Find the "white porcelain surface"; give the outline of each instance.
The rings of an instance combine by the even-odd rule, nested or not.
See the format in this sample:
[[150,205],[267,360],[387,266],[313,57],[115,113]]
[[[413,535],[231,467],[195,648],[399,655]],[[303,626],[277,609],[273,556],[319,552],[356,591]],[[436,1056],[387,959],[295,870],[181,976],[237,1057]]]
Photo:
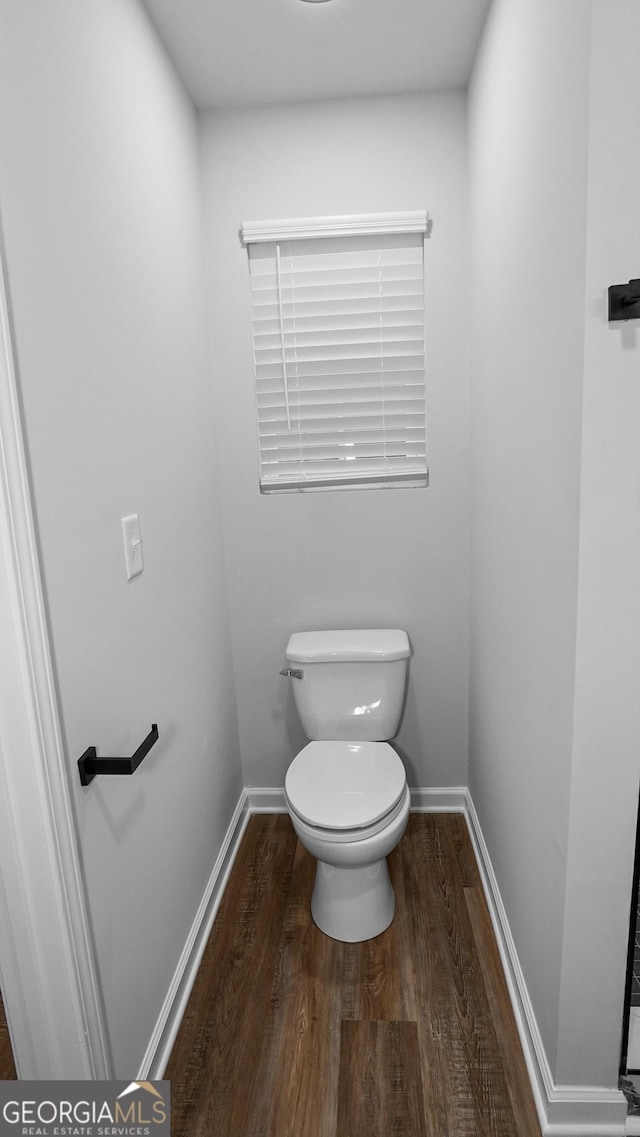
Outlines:
[[298,714],[306,736],[312,740],[382,741],[394,737],[397,732],[402,711],[406,680],[407,660],[403,659],[379,662],[371,661],[312,662],[296,665],[303,670],[303,678],[290,680]]
[[305,824],[290,811],[293,826],[301,842],[318,860],[311,906],[312,915],[317,926],[328,935],[344,942],[358,942],[380,934],[392,922],[394,911],[394,899],[386,861],[387,854],[397,845],[405,830],[409,818],[410,793],[407,785],[403,799],[392,813],[390,822],[370,836],[358,839],[358,830],[351,841],[334,841],[332,833],[313,828]]
[[352,829],[371,825],[389,813],[399,801],[405,790],[406,776],[403,764],[397,753],[385,742],[314,741],[310,743],[295,757],[286,774],[285,792],[297,815],[310,825],[328,829]]
[[314,662],[376,661],[395,660],[409,657],[410,647],[407,632],[399,629],[357,629],[353,630],[318,631],[293,633],[289,640],[285,654],[287,661],[305,663]]
[[392,922],[395,910],[395,899],[385,857],[372,865],[358,869],[339,868],[318,861],[314,889],[311,902],[311,911],[315,924],[327,935],[342,942],[361,942],[381,934]]
[[392,922],[395,902],[385,858],[403,835],[409,817],[410,795],[402,761],[386,740],[396,735],[402,713],[409,648],[407,633],[396,629],[361,630],[296,633],[291,636],[286,654],[288,661],[300,666],[301,673],[293,680],[293,692],[300,720],[310,742],[294,759],[285,778],[285,795],[292,823],[301,843],[318,859],[311,914],[321,931],[343,942],[358,942],[380,934]]
[[367,827],[354,830],[330,830],[312,826],[300,818],[287,800],[288,811],[295,831],[301,842],[313,855],[327,863],[332,863],[338,866],[359,867],[387,855],[400,839],[407,824],[410,805],[410,791],[406,785],[403,797],[390,814]]
[[291,683],[298,714],[307,738],[314,740],[381,741],[393,738],[398,730],[403,706],[409,649],[407,633],[397,629],[370,629],[294,633],[290,638],[285,654],[288,661],[294,663],[304,675]]

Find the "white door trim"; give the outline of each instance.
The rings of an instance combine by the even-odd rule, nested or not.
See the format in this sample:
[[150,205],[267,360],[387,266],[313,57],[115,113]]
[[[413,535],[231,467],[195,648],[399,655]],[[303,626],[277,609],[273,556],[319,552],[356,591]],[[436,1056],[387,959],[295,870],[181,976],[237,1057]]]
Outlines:
[[64,751],[40,569],[22,427],[3,245],[0,241],[0,980],[19,1077],[23,1079],[109,1079],[114,1075],[96,969],[72,809],[69,766]]

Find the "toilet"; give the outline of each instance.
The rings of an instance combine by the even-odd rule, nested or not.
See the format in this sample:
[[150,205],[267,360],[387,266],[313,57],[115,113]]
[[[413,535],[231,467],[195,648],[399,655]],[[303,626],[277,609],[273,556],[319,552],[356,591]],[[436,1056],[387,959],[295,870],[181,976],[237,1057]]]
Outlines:
[[310,909],[315,923],[328,936],[344,942],[359,942],[380,935],[393,921],[395,900],[385,857],[400,841],[409,818],[410,793],[402,760],[388,741],[397,733],[402,713],[410,648],[407,633],[397,628],[301,632],[291,634],[285,654],[288,665],[281,673],[291,679],[296,708],[309,743],[294,757],[285,777],[285,800],[297,837],[318,861]]

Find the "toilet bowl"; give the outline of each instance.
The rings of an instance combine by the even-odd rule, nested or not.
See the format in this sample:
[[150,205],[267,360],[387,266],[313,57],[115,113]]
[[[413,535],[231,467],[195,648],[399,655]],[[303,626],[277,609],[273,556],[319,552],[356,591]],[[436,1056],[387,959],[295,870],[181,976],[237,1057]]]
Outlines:
[[386,857],[401,838],[408,822],[410,797],[404,763],[388,741],[397,734],[405,695],[409,641],[406,632],[398,629],[358,629],[335,631],[293,632],[284,656],[290,665],[280,673],[290,678],[299,718],[310,741],[293,760],[285,776],[284,793],[292,824],[302,844],[316,857],[316,875],[310,911],[317,925],[326,935],[350,943],[379,936],[392,921],[395,905]]
[[[315,883],[311,900],[311,912],[315,923],[326,935],[344,942],[356,942],[372,938],[384,931],[394,919],[395,903],[386,858],[402,837],[409,818],[410,796],[402,761],[387,743],[356,743],[338,742],[312,742],[300,752],[288,770],[285,782],[285,798],[295,832],[304,846],[317,860]],[[365,763],[374,765],[359,791],[356,787],[358,774]],[[372,762],[372,748],[378,750]]]
[[296,705],[308,737],[313,738],[294,758],[285,777],[285,800],[298,839],[318,861],[310,911],[316,924],[325,934],[344,942],[358,942],[381,934],[394,919],[395,901],[386,858],[405,832],[410,810],[410,793],[402,760],[387,740],[395,735],[401,718],[409,645],[405,631],[382,629],[292,634],[286,653],[287,660],[297,665],[282,672],[292,678]]

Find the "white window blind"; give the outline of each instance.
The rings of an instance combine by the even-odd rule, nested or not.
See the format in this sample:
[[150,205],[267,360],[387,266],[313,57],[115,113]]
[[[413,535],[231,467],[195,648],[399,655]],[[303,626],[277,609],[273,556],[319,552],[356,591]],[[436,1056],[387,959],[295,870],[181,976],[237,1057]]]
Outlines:
[[428,476],[426,448],[423,248],[426,213],[280,223],[268,222],[243,226],[243,238],[249,250],[261,489],[266,492],[392,484],[426,485]]

